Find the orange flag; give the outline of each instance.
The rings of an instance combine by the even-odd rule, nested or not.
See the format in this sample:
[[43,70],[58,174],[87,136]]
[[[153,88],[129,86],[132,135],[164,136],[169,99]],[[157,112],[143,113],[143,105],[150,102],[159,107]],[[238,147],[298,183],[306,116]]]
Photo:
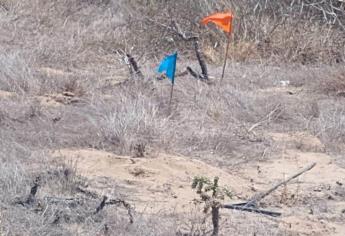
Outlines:
[[226,12],[228,13],[216,13],[206,17],[202,20],[202,24],[206,25],[207,24],[210,22],[214,23],[226,32],[229,33],[232,31],[232,24],[233,16],[231,12]]

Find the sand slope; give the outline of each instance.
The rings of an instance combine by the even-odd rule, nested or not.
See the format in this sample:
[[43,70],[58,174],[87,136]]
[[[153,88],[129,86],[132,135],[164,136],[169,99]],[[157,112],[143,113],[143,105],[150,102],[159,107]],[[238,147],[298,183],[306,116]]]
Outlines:
[[[343,225],[345,204],[345,170],[336,165],[332,157],[322,152],[323,148],[322,144],[317,138],[307,134],[299,133],[286,134],[270,133],[270,137],[277,142],[287,147],[278,158],[244,163],[234,167],[217,168],[203,162],[185,157],[160,154],[156,157],[134,158],[127,156],[118,156],[108,152],[91,149],[65,149],[53,151],[53,156],[63,158],[66,162],[74,164],[80,174],[93,180],[92,189],[104,194],[112,194],[115,188],[113,182],[118,187],[125,188],[124,197],[134,205],[137,211],[150,213],[162,210],[182,214],[188,212],[193,201],[197,196],[190,186],[194,176],[220,177],[221,184],[228,186],[235,195],[234,201],[240,201],[269,188],[272,185],[311,163],[317,163],[316,167],[295,180],[291,181],[287,186],[280,188],[262,201],[262,206],[282,212],[283,216],[277,221],[281,230],[294,235],[345,235],[345,229]],[[295,141],[302,144],[303,148],[293,149]],[[223,214],[231,214],[229,211]]]

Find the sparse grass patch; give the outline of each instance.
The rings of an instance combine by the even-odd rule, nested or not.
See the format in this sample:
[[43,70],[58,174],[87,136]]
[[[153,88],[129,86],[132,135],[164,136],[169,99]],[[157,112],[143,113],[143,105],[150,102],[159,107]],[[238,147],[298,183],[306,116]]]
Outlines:
[[325,100],[319,103],[320,110],[320,114],[318,118],[314,122],[311,127],[314,133],[319,137],[320,137],[323,142],[327,144],[335,151],[337,144],[345,143],[345,118],[344,99],[340,99],[336,104],[333,100]]
[[30,66],[23,57],[24,56],[17,53],[6,53],[0,51],[0,89],[3,90],[17,93],[23,95],[27,93],[37,93],[40,85],[38,80],[34,77]]

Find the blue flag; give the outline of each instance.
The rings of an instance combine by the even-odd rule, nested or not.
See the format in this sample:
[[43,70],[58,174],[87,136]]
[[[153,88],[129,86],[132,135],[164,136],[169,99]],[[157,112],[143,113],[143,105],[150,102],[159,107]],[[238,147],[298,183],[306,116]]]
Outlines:
[[158,72],[161,73],[165,72],[166,76],[171,80],[172,84],[174,84],[174,80],[176,68],[177,54],[178,53],[174,53],[174,54],[166,56],[161,62],[159,68],[158,67]]

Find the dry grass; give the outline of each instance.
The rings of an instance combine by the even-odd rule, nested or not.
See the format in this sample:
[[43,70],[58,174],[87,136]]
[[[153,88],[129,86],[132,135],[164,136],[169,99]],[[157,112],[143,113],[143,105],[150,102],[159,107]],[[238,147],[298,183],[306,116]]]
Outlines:
[[[141,1],[133,1],[129,19],[131,31],[127,35],[132,45],[137,45],[133,49],[142,53],[145,48],[149,48],[150,55],[172,50],[176,48],[187,53],[191,53],[192,45],[187,44],[161,24],[163,21],[166,26],[172,26],[173,21],[177,22],[186,33],[200,35],[206,52],[216,58],[222,57],[225,45],[225,36],[211,26],[212,30],[207,30],[199,24],[201,18],[213,11],[231,9],[236,14],[233,43],[230,51],[231,59],[235,61],[268,61],[272,63],[294,63],[311,64],[320,63],[335,64],[344,62],[344,27],[345,23],[344,4],[336,0],[324,1],[317,3],[311,3],[307,1],[282,1],[278,2],[256,1],[223,0],[217,2],[205,0],[197,2],[193,1],[176,1],[169,3],[164,3],[151,0],[149,5]],[[141,12],[144,17],[136,17],[137,12]]]
[[333,72],[333,75],[330,76],[321,80],[319,84],[318,85],[320,91],[323,92],[328,95],[333,96],[344,97],[345,95],[345,72],[344,70],[341,70]]
[[[235,162],[244,156],[248,159],[259,158],[270,144],[264,133],[270,131],[283,131],[309,130],[329,144],[328,149],[334,151],[332,144],[345,142],[344,98],[338,95],[345,91],[343,74],[339,68],[344,60],[344,14],[324,4],[317,11],[309,5],[302,9],[296,4],[284,11],[289,2],[285,0],[281,7],[276,3],[241,1],[172,1],[166,4],[158,1],[74,0],[40,1],[0,1],[0,90],[14,95],[0,98],[0,235],[175,235],[177,228],[192,235],[202,235],[209,227],[202,224],[201,216],[193,214],[188,220],[162,214],[156,217],[135,212],[135,223],[129,226],[126,212],[117,207],[109,207],[98,216],[90,215],[100,201],[86,196],[82,205],[72,206],[64,203],[52,204],[47,197],[82,197],[75,189],[88,185],[88,179],[81,177],[72,164],[51,160],[49,151],[64,148],[93,148],[111,151],[118,154],[131,155],[139,144],[149,152],[153,150],[198,157],[216,165],[226,165]],[[202,39],[205,56],[217,64],[222,55],[224,37],[218,30],[200,27],[199,21],[203,15],[226,8],[232,8],[237,14],[234,40],[231,49],[231,59],[226,80],[222,86],[206,84],[187,76],[177,78],[171,114],[168,110],[169,82],[155,80],[154,68],[164,51],[180,49],[181,53],[178,70],[183,70],[187,64],[196,67],[191,47],[163,27],[148,21],[148,17],[158,22],[169,24],[175,19],[185,31],[198,33]],[[275,225],[255,217],[244,227],[238,219],[245,221],[246,215],[233,215],[234,219],[223,223],[225,233],[275,235],[280,233]],[[127,67],[115,51],[128,51],[137,58],[145,76],[145,80],[128,80]],[[35,176],[41,176],[43,182],[38,195],[41,205],[30,208],[13,203],[16,199],[27,196]],[[307,92],[300,97],[294,96],[297,91],[278,93],[281,81],[289,81],[294,89],[306,88]],[[219,77],[221,68],[210,63],[211,76]],[[65,104],[62,99],[73,95],[76,100]],[[60,223],[53,223],[57,216],[61,217]],[[336,19],[334,14],[327,14],[333,9],[336,13]],[[295,16],[284,21],[286,15]],[[253,131],[248,129],[259,123]],[[326,19],[322,9],[327,9]],[[316,91],[311,97],[308,91]],[[307,67],[299,65],[314,64]]]

